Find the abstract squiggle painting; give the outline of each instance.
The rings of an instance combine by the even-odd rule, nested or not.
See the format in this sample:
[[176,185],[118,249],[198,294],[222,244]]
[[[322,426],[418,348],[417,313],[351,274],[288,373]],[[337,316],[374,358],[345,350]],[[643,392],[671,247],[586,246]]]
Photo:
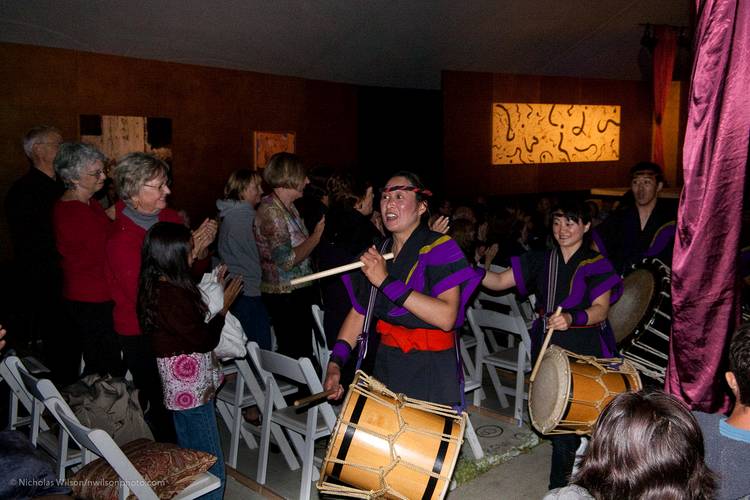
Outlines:
[[587,105],[520,103],[492,103],[492,165],[613,161],[619,159],[620,125],[620,117],[621,107],[617,105]]

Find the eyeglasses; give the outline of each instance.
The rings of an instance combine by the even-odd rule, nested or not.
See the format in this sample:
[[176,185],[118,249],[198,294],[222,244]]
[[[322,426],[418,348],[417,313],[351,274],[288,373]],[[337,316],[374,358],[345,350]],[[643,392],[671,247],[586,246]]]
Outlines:
[[107,170],[105,169],[99,169],[93,172],[83,172],[87,175],[94,177],[98,177],[102,175],[107,175]]
[[168,181],[157,185],[148,184],[144,184],[144,186],[152,188],[160,191],[166,189],[168,189],[170,184]]
[[62,142],[63,141],[55,141],[51,142],[38,142],[34,144],[41,145],[52,145],[56,147],[57,147],[61,146]]

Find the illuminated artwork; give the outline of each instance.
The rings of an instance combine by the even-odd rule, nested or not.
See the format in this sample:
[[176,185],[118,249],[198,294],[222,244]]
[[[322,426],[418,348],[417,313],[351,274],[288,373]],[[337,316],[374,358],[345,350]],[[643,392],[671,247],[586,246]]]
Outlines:
[[167,118],[103,115],[80,115],[80,131],[81,141],[94,145],[113,161],[131,152],[145,152],[150,153],[166,161],[172,161],[172,126],[171,119]]
[[558,104],[516,103],[492,103],[492,165],[540,163],[556,163],[613,161],[619,159],[620,113],[620,105],[580,105]]
[[264,168],[273,154],[280,152],[285,152],[294,153],[295,149],[295,132],[270,132],[254,131],[254,162],[255,168]]

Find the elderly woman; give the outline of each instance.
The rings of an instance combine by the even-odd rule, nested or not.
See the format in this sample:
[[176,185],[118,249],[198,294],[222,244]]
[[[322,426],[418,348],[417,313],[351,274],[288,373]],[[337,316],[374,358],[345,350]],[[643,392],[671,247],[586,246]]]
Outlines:
[[60,147],[54,162],[55,171],[67,189],[53,208],[53,224],[57,249],[61,257],[61,267],[63,275],[63,304],[71,324],[70,336],[65,344],[67,351],[58,353],[58,358],[64,365],[65,380],[71,382],[77,378],[82,352],[85,365],[84,374],[111,374],[117,376],[124,375],[120,349],[112,322],[112,299],[105,280],[105,247],[107,235],[111,222],[100,205],[92,196],[104,186],[106,157],[92,146],[80,143],[64,143]]
[[264,179],[272,189],[272,193],[261,200],[255,222],[255,234],[261,261],[262,275],[261,292],[273,323],[279,352],[294,358],[305,357],[312,358],[312,342],[310,336],[313,328],[311,310],[314,297],[310,283],[292,286],[289,280],[312,273],[312,268],[309,256],[319,243],[325,224],[324,218],[317,223],[313,232],[309,234],[293,202],[302,197],[304,188],[308,181],[302,162],[297,156],[289,153],[278,153],[272,156],[264,170]]
[[[170,193],[169,182],[169,166],[163,161],[146,153],[130,153],[119,160],[115,168],[113,178],[120,201],[116,205],[114,227],[108,238],[106,246],[106,278],[114,303],[114,324],[125,358],[126,364],[140,393],[143,408],[148,403],[150,409],[146,414],[146,420],[151,424],[157,441],[175,441],[174,428],[171,416],[163,405],[160,379],[150,341],[142,336],[136,309],[138,289],[138,281],[141,265],[141,248],[147,232],[157,221],[183,223],[182,217],[175,211],[167,207],[167,197]],[[201,259],[207,256],[207,246],[213,241],[217,229],[216,222],[207,219],[193,234],[193,259]]]

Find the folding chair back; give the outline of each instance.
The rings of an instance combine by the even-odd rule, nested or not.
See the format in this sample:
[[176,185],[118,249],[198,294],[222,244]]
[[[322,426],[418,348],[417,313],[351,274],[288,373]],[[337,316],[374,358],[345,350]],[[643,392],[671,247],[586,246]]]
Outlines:
[[[16,355],[7,355],[0,363],[0,375],[10,388],[8,411],[8,429],[15,430],[16,428],[30,423],[34,412],[34,397],[27,391],[22,382],[18,373],[18,367],[23,366],[21,361]],[[19,403],[29,414],[28,418],[19,416]],[[49,426],[42,420],[39,424],[43,431],[49,430]]]
[[330,345],[328,347],[326,333],[324,327],[324,312],[316,303],[311,306],[316,331],[313,334],[313,345],[314,353],[321,367],[321,380],[324,380],[326,370],[330,357]]
[[[52,455],[55,460],[58,478],[64,480],[66,467],[79,464],[82,460],[82,453],[76,449],[69,449],[69,439],[64,427],[61,424],[56,440],[51,432],[42,435],[42,446]],[[18,372],[25,389],[34,397],[34,415],[32,420],[41,421],[41,409],[48,398],[57,398],[64,401],[62,396],[52,382],[47,379],[38,379],[29,373],[24,367],[19,365]],[[34,436],[32,443],[36,442],[39,436]],[[37,425],[36,430],[35,434],[39,434]]]

